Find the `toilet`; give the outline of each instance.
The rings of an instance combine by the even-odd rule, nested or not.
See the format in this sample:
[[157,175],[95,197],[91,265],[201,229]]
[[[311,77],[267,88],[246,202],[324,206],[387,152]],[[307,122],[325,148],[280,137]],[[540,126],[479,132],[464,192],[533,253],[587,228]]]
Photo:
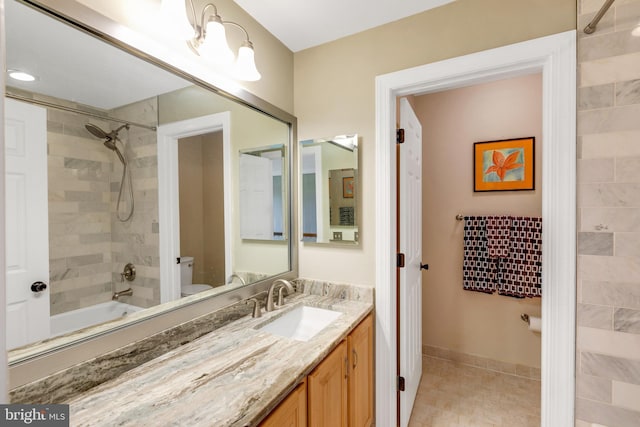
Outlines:
[[200,292],[206,291],[212,289],[211,285],[203,284],[192,284],[193,273],[194,257],[184,256],[186,257],[180,257],[181,281],[181,296],[184,297],[196,294]]

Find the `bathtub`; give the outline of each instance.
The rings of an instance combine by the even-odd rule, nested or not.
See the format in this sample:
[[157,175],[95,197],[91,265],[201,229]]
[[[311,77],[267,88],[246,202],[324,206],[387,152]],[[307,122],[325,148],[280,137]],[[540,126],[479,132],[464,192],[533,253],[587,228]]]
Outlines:
[[129,313],[140,311],[143,308],[115,301],[111,301],[55,315],[50,317],[50,323],[51,337],[63,334],[108,321],[116,319]]

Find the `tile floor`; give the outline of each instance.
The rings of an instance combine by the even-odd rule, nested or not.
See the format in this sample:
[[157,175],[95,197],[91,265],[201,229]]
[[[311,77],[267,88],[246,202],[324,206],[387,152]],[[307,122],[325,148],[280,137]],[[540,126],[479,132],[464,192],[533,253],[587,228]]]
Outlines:
[[540,381],[479,368],[447,360],[423,356],[423,374],[408,427],[515,427],[538,427],[540,423]]

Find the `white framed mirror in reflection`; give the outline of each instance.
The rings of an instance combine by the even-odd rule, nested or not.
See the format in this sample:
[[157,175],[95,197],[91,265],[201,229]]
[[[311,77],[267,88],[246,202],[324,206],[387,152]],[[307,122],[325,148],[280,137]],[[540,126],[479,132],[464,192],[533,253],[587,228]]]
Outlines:
[[340,135],[334,137],[313,139],[300,141],[301,228],[301,241],[307,243],[359,245],[359,191],[358,134]]
[[[36,74],[31,83],[7,77],[5,86],[7,175],[7,312],[9,360],[11,364],[98,333],[169,310],[197,300],[223,294],[294,270],[291,239],[256,243],[241,238],[239,217],[240,195],[239,158],[230,154],[276,144],[286,153],[291,145],[292,117],[279,117],[279,111],[266,113],[171,72],[147,58],[143,59],[16,0],[5,0],[6,68]],[[290,235],[290,162],[286,157],[281,163],[280,236]]]

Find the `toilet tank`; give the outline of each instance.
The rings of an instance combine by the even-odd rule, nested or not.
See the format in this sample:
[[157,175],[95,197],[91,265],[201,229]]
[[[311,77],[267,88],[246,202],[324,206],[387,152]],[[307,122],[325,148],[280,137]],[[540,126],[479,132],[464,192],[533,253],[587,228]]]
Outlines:
[[192,284],[193,270],[193,257],[185,256],[180,258],[180,262],[181,286],[190,285]]

